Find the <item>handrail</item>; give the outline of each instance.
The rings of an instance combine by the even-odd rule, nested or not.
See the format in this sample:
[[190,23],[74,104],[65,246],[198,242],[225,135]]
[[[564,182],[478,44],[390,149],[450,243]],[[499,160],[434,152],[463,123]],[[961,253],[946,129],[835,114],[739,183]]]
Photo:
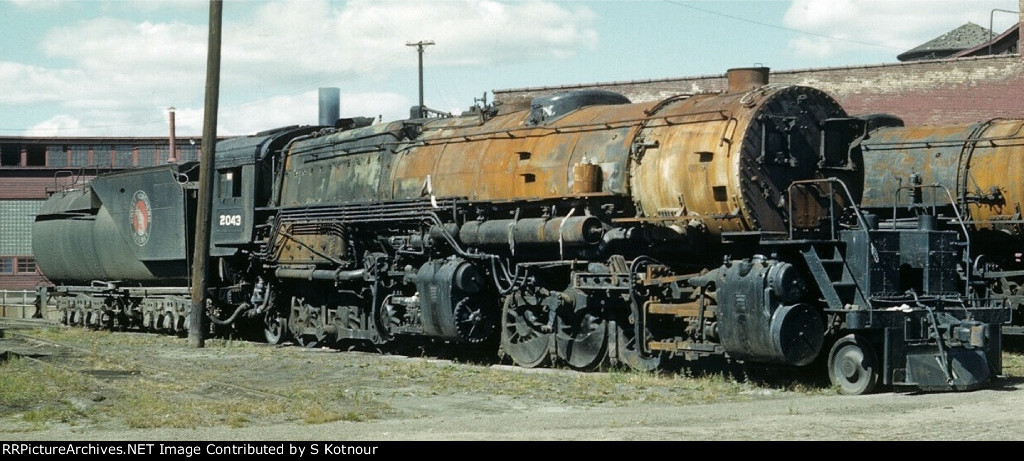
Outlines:
[[[14,290],[0,289],[0,317],[9,317],[8,308],[13,312],[20,309],[20,316],[16,318],[28,318],[32,316],[37,307],[36,303],[38,298],[36,290]],[[29,308],[33,312],[26,312]]]
[[[788,202],[789,214],[789,238],[793,241],[793,187],[800,185],[822,183],[828,183],[829,191],[830,239],[833,241],[837,240],[836,235],[835,202],[835,193],[834,184],[840,184],[843,193],[850,204],[849,208],[853,210],[858,222],[859,227],[864,236],[869,251],[865,252],[864,268],[870,267],[870,259],[874,256],[877,263],[877,254],[869,231],[870,229],[864,216],[845,183],[839,179],[834,177],[793,181],[787,189],[787,193],[790,198]],[[864,291],[856,277],[853,278],[854,287],[861,298],[870,304],[869,298]],[[844,266],[846,265],[844,256]]]
[[[843,181],[834,177],[793,181],[787,189],[787,193],[790,198],[788,201],[789,225],[789,238],[794,239],[793,218],[793,191],[794,186],[819,183],[828,183],[829,187],[829,198],[835,197],[835,192],[832,185],[836,183],[840,185],[846,198],[850,201],[850,207],[854,212],[857,218],[859,226],[867,234],[868,226],[860,208],[856,206],[856,201]],[[832,241],[836,239],[835,230],[835,214],[834,210],[835,204],[835,200],[831,199],[829,205],[830,222],[833,224],[830,229]]]

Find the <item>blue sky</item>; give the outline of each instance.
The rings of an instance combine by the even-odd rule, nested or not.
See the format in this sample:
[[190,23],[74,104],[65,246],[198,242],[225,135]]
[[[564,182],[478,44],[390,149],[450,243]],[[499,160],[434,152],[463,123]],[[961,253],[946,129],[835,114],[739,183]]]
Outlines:
[[[434,41],[424,52],[425,104],[437,110],[460,112],[494,89],[721,74],[728,68],[761,65],[779,70],[898,62],[895,56],[970,21],[1001,34],[1016,21],[1017,0],[779,0],[739,1],[636,0],[632,1],[452,0],[412,1],[224,0],[218,135],[239,135],[283,125],[317,123],[318,87],[338,87],[341,91],[341,116],[381,116],[385,121],[405,117],[418,99],[417,52],[407,42]],[[209,3],[205,0],[0,0],[0,136],[160,136],[168,134],[168,107],[176,107],[176,135],[197,137],[202,131]]]

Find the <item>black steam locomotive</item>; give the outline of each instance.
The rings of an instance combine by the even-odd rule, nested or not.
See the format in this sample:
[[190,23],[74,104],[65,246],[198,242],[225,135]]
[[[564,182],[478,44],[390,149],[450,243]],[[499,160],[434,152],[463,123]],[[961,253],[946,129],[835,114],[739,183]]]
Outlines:
[[[915,226],[889,226],[857,208],[865,184],[861,142],[868,126],[814,87],[767,85],[767,68],[730,70],[728,92],[677,96],[650,103],[632,103],[616,93],[587,89],[535,98],[528,107],[482,107],[452,118],[416,118],[375,125],[371,119],[343,119],[334,127],[290,127],[222,141],[216,150],[211,242],[210,318],[214,329],[259,329],[268,342],[294,341],[302,345],[358,343],[383,347],[411,337],[465,347],[495,346],[494,352],[525,368],[556,364],[586,371],[617,364],[645,370],[712,357],[798,370],[821,365],[843,394],[862,394],[887,385],[933,391],[975,389],[1001,373],[1000,329],[1007,309],[989,303],[985,287],[974,280],[963,233],[937,229],[927,216]],[[55,286],[43,292],[70,324],[183,332],[189,322],[188,278],[197,196],[197,163],[183,163],[116,173],[96,178],[87,187],[55,193],[36,219],[32,237],[38,265]]]

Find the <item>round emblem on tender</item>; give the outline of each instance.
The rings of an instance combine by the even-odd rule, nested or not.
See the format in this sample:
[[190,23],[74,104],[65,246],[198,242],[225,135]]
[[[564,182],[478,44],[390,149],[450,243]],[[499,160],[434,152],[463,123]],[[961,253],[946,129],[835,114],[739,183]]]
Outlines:
[[147,243],[150,235],[151,213],[151,206],[148,197],[144,191],[140,190],[135,192],[132,199],[132,207],[130,215],[130,222],[132,238],[137,245],[141,246]]

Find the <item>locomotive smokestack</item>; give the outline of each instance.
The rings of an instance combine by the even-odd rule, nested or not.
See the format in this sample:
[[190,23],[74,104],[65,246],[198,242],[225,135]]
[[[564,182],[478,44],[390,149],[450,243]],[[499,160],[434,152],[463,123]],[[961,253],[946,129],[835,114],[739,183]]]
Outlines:
[[728,92],[746,92],[768,84],[769,68],[765,67],[752,67],[750,68],[736,68],[727,70]]
[[340,88],[319,88],[319,125],[328,126],[333,126],[340,117]]

